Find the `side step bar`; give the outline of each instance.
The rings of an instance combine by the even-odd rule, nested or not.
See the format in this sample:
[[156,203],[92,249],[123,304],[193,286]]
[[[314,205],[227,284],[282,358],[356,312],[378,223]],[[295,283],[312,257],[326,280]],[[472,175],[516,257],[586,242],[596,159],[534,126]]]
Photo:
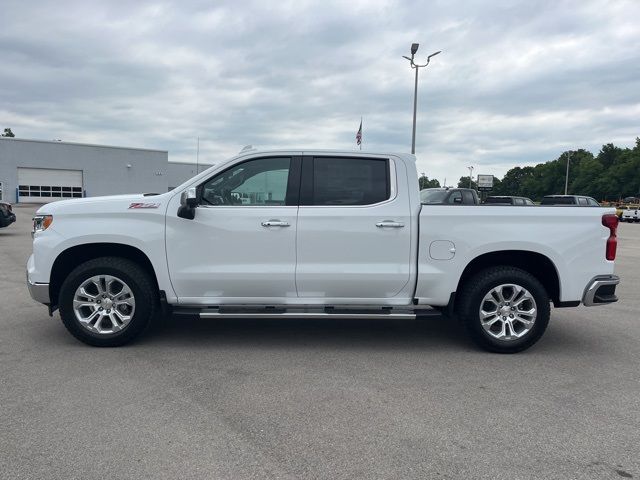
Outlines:
[[200,318],[258,318],[267,319],[290,318],[298,318],[302,319],[317,318],[355,319],[388,318],[406,320],[416,319],[415,313],[350,313],[342,312],[338,313],[316,312],[289,312],[291,311],[270,313],[264,312],[245,312],[241,313],[237,312],[207,312],[199,312]]
[[430,308],[363,306],[301,306],[297,305],[283,306],[223,305],[210,307],[194,306],[174,306],[173,313],[179,315],[199,316],[201,318],[217,319],[250,318],[275,319],[282,318],[317,319],[324,318],[347,319],[367,319],[382,318],[402,320],[411,320],[425,316],[440,316],[440,311]]

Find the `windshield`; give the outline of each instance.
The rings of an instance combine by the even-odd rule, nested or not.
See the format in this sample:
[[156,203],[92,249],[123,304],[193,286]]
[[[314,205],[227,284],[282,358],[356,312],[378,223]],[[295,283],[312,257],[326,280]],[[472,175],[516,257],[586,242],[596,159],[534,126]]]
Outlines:
[[574,205],[575,203],[574,197],[543,197],[541,204],[544,205]]
[[447,194],[447,190],[441,189],[425,189],[420,192],[421,202],[424,204],[438,204],[443,202]]

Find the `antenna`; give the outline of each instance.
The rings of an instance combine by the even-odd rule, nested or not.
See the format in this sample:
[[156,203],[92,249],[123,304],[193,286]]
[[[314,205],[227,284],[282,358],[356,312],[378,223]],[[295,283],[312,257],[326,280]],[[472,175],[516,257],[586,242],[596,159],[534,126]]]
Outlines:
[[199,172],[199,137],[197,137],[197,148],[196,165],[196,174],[200,173]]

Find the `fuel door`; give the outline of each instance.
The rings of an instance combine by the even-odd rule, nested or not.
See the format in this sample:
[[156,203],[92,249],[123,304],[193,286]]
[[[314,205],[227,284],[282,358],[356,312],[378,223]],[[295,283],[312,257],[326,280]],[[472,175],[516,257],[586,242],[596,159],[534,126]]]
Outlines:
[[450,241],[446,240],[436,240],[431,243],[429,249],[429,254],[432,259],[437,260],[450,260],[454,258],[456,249],[454,243]]

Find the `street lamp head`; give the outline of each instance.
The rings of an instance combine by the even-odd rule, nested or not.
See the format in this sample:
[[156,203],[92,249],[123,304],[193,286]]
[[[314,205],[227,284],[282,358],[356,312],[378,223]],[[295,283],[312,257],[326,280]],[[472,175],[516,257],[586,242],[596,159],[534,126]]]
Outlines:
[[417,43],[413,43],[411,46],[411,52],[412,56],[415,55],[419,47],[419,44]]
[[438,51],[432,54],[427,57],[427,61],[428,61],[433,57],[441,53],[441,51]]
[[401,56],[404,58],[410,61],[412,61],[412,59],[410,57],[406,56]]

